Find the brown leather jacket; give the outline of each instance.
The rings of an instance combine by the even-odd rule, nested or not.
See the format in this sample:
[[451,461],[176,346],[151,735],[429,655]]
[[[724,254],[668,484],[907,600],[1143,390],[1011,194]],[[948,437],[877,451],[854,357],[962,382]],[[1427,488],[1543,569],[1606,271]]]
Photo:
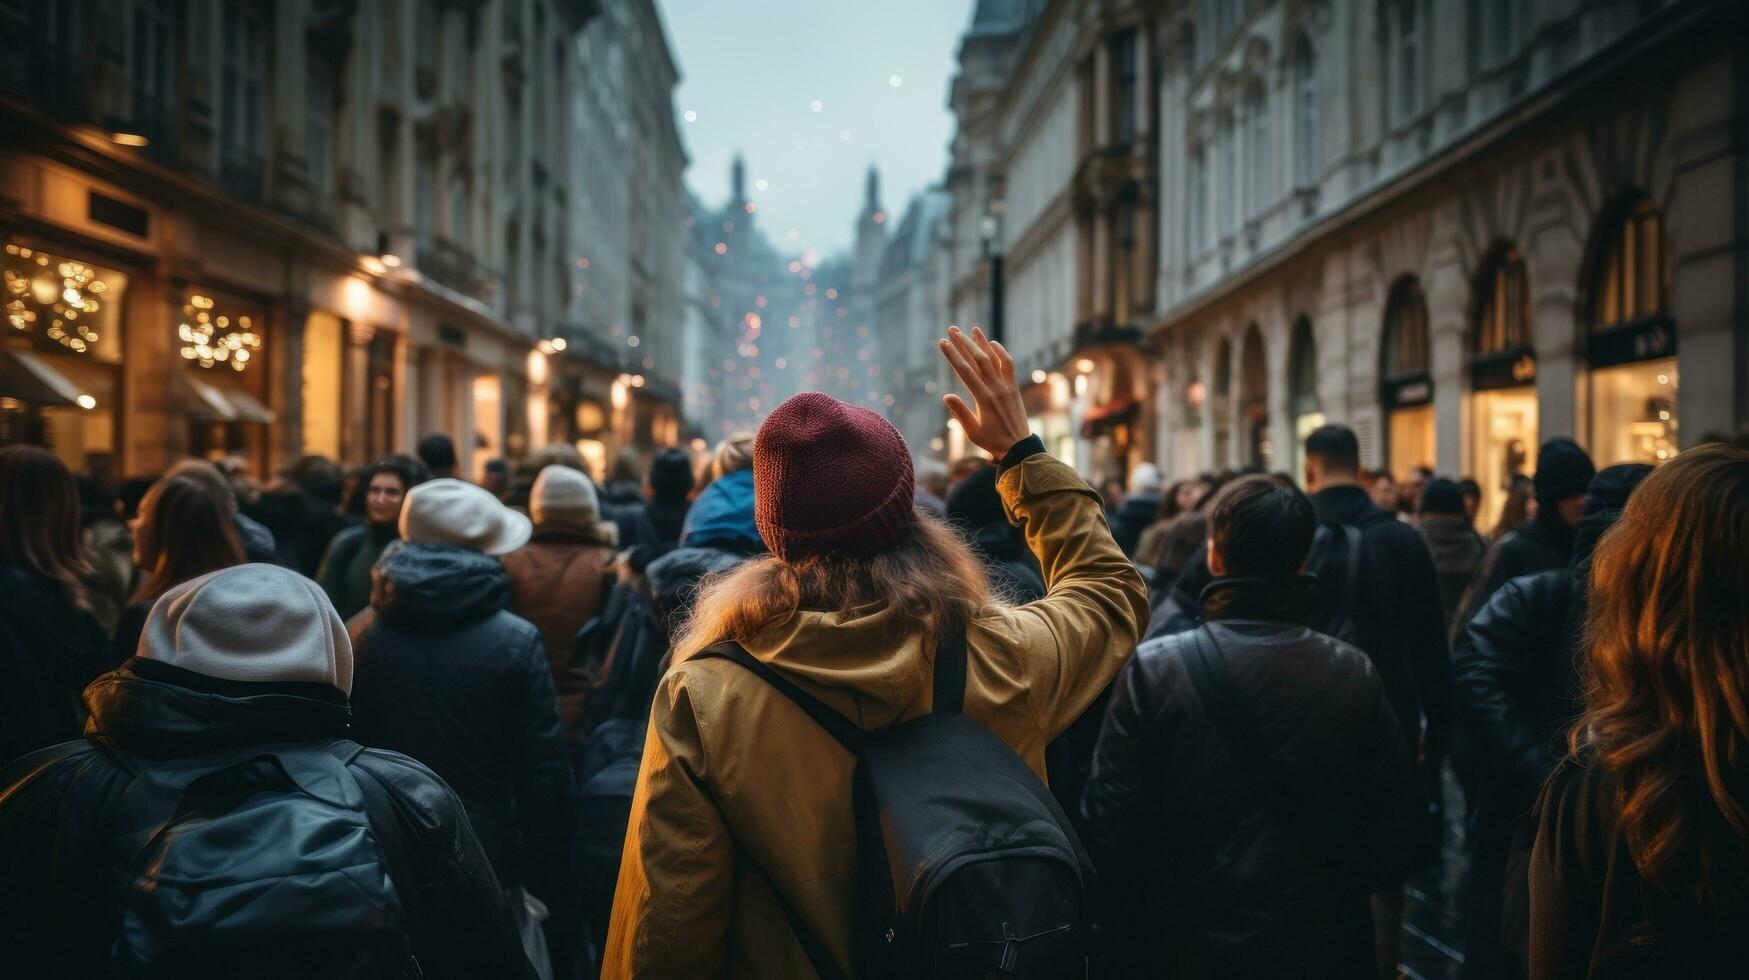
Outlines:
[[[657,692],[621,865],[602,978],[813,977],[813,971],[774,899],[775,886],[846,967],[855,857],[851,800],[852,757],[785,697],[729,661],[696,658],[672,666]],[[968,630],[966,710],[1010,745],[1043,779],[1045,746],[1083,712],[1127,660],[1148,614],[1144,582],[1108,532],[1099,499],[1070,467],[1040,452],[1004,472],[997,485],[1010,518],[1022,524],[1047,581],[1047,597],[1020,607],[989,606]],[[930,709],[933,646],[916,635],[897,646],[878,642],[892,609],[867,608],[803,613],[741,641],[749,651],[867,729],[880,729]]]
[[587,678],[572,662],[575,641],[580,628],[596,613],[611,582],[615,538],[610,524],[586,528],[544,524],[537,527],[528,545],[501,558],[512,585],[512,610],[536,626],[541,633],[559,698],[561,725],[570,734],[581,720]]

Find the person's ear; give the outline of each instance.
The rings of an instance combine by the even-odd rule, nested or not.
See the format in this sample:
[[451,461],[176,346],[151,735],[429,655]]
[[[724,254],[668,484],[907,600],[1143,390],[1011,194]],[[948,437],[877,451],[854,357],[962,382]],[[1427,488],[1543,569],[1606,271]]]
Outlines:
[[1314,463],[1312,459],[1308,458],[1303,463],[1304,484],[1308,490],[1312,490],[1317,485],[1317,471]]
[[1207,543],[1207,566],[1212,576],[1218,578],[1226,576],[1226,566],[1223,558],[1217,549],[1211,536]]

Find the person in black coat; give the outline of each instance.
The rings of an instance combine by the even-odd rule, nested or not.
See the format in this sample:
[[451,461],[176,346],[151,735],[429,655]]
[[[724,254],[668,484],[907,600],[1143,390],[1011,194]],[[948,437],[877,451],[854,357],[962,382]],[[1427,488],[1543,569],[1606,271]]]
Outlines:
[[1434,478],[1424,485],[1417,508],[1418,526],[1430,549],[1439,583],[1440,594],[1445,614],[1444,626],[1448,633],[1463,595],[1474,579],[1488,548],[1488,543],[1465,517],[1462,491],[1457,483],[1443,478]]
[[108,668],[108,640],[89,605],[85,582],[93,573],[82,551],[79,499],[74,479],[64,464],[47,449],[20,444],[0,448],[0,766],[29,751],[78,737],[83,721],[78,696],[88,682]]
[[1017,605],[1044,597],[1045,586],[1038,562],[1027,547],[1021,530],[1009,523],[996,488],[997,470],[985,467],[953,485],[946,501],[945,517],[972,546],[998,594]]
[[1644,464],[1619,464],[1597,473],[1585,498],[1570,566],[1517,577],[1504,584],[1469,622],[1454,651],[1455,696],[1475,774],[1466,834],[1469,863],[1466,902],[1467,941],[1464,977],[1523,976],[1528,932],[1528,883],[1525,877],[1531,842],[1528,814],[1539,790],[1566,750],[1565,734],[1584,704],[1576,663],[1585,616],[1591,555],[1602,535],[1616,522],[1631,492],[1653,468]]
[[1134,558],[1142,533],[1159,517],[1163,479],[1159,469],[1151,463],[1140,463],[1130,474],[1127,494],[1112,511],[1109,518],[1110,531],[1125,555]]
[[1589,455],[1570,438],[1557,437],[1547,440],[1539,450],[1533,482],[1537,511],[1533,519],[1494,542],[1472,587],[1463,599],[1456,623],[1466,623],[1504,583],[1516,577],[1552,569],[1566,569],[1572,558],[1575,535],[1587,489],[1596,471]]
[[511,891],[513,912],[523,905],[522,891],[548,902],[564,901],[571,887],[562,859],[569,848],[571,771],[545,646],[537,627],[507,611],[512,595],[507,574],[495,556],[520,548],[532,534],[529,519],[508,509],[482,488],[452,478],[421,483],[406,494],[401,517],[402,544],[392,545],[378,564],[371,607],[353,619],[350,629],[358,660],[352,700],[357,737],[363,744],[401,751],[431,767],[456,791],[502,884]]
[[1416,857],[1426,809],[1415,768],[1378,671],[1362,651],[1302,626],[1307,583],[1300,573],[1315,533],[1313,508],[1293,485],[1262,475],[1242,478],[1223,489],[1210,510],[1212,583],[1203,593],[1207,658],[1223,663],[1230,703],[1218,710],[1192,672],[1194,631],[1144,642],[1116,682],[1082,803],[1085,843],[1100,872],[1113,957],[1101,976],[1357,978],[1373,974],[1375,953],[1369,894],[1401,878]]
[[[428,977],[533,977],[496,881],[457,798],[430,769],[392,750],[365,749],[332,774],[380,784],[399,821],[393,829],[370,821],[376,841],[362,849],[338,827],[289,821],[293,810],[252,799],[198,798],[192,778],[219,760],[318,755],[347,738],[352,652],[341,622],[318,587],[286,569],[250,563],[177,585],[153,610],[138,656],[92,682],[83,694],[91,718],[83,739],[35,751],[0,773],[0,938],[8,976],[94,978],[131,974],[117,961],[167,935],[199,938],[179,951],[202,961],[242,956],[289,972],[298,956],[321,960],[355,937],[345,930],[381,920],[385,873],[404,912],[410,951]],[[200,901],[154,900],[151,873],[176,843],[150,833],[192,800],[212,809],[198,812],[204,822],[222,817],[237,827],[231,849],[176,854],[174,885]],[[304,790],[341,808],[363,791],[317,781]],[[287,852],[306,857],[293,880],[283,873]],[[398,865],[385,839],[404,841],[407,860]],[[241,968],[187,974],[243,976]],[[341,907],[314,908],[325,897],[339,896]],[[167,905],[177,914],[163,918],[147,916]]]

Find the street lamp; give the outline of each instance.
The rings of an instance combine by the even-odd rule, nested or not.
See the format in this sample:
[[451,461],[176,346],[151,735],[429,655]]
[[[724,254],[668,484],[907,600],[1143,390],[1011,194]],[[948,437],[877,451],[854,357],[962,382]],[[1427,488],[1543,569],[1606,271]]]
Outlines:
[[1005,338],[1005,294],[1000,207],[992,206],[981,219],[980,227],[984,257],[989,260],[991,267],[990,338],[1001,343]]

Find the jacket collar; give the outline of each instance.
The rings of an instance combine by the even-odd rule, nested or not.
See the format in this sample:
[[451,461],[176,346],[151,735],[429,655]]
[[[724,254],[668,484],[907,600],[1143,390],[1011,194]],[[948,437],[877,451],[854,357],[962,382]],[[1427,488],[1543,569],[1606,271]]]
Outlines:
[[1316,519],[1320,524],[1360,525],[1391,516],[1372,502],[1366,491],[1358,485],[1348,484],[1325,488],[1309,496]]
[[85,729],[86,738],[108,742],[132,753],[152,757],[171,757],[200,754],[254,744],[309,741],[346,735],[351,714],[346,694],[328,685],[304,682],[254,683],[220,680],[167,664],[136,657],[92,682],[82,695],[90,716]]
[[1253,620],[1296,623],[1303,623],[1305,616],[1306,594],[1312,580],[1309,575],[1297,575],[1290,578],[1227,577],[1214,580],[1202,589],[1199,599],[1205,621],[1230,620]]

